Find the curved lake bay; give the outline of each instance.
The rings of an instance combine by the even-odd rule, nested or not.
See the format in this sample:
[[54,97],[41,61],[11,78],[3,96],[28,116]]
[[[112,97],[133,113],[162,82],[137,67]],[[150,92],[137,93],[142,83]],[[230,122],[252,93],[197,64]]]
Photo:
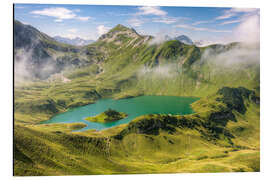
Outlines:
[[[89,129],[93,129],[100,130],[116,126],[122,124],[128,123],[132,120],[139,116],[149,114],[163,114],[182,115],[194,113],[189,105],[200,98],[190,97],[164,96],[141,96],[133,98],[116,100],[110,99],[104,99],[98,100],[95,104],[91,104],[71,109],[66,112],[59,114],[55,116],[49,120],[42,123],[42,124],[57,123],[67,123],[82,122],[88,125],[87,126],[77,131],[84,131]],[[113,109],[119,112],[123,112],[129,115],[125,118],[114,122],[104,123],[90,122],[83,119],[90,116],[95,116],[109,109],[109,108]]]

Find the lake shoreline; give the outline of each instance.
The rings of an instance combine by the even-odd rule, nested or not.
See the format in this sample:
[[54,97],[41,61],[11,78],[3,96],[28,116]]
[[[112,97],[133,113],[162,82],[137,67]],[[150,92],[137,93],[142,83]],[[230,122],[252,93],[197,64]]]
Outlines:
[[[106,129],[122,124],[126,124],[130,122],[137,117],[142,116],[140,115],[158,114],[185,115],[194,113],[194,112],[190,105],[194,102],[200,99],[200,98],[181,96],[164,96],[156,95],[154,96],[140,96],[132,98],[121,99],[103,98],[98,100],[94,103],[66,110],[65,112],[59,113],[54,116],[50,119],[41,123],[44,124],[48,124],[62,122],[68,123],[75,122],[81,122],[87,124],[87,127],[81,129],[81,132],[91,128],[99,131],[100,130]],[[105,122],[107,123],[92,122],[90,123],[85,120],[86,117],[91,117],[103,112],[109,108],[115,107],[117,111],[123,112],[131,115],[116,122]],[[83,112],[77,116],[72,114],[82,110]],[[62,116],[67,116],[62,120]],[[62,115],[66,113],[70,115]],[[103,110],[102,108],[108,108]],[[125,110],[121,110],[122,107]]]

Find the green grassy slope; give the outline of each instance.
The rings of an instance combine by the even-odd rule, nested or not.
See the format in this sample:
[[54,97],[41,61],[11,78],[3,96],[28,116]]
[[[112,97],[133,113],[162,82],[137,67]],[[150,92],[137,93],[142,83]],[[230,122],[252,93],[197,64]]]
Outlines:
[[98,132],[91,131],[71,133],[66,126],[58,124],[44,125],[31,125],[25,126],[17,125],[15,128],[15,175],[54,175],[77,174],[98,174],[153,173],[198,172],[223,172],[246,171],[259,171],[259,124],[258,120],[259,116],[259,112],[258,97],[251,91],[244,89],[223,88],[218,93],[195,102],[192,106],[196,111],[196,114],[181,116],[153,115],[148,115],[137,118],[128,124]]
[[50,75],[61,72],[66,69],[73,69],[77,67],[81,67],[98,62],[102,56],[100,52],[95,47],[89,48],[83,47],[79,47],[59,42],[44,33],[41,32],[37,29],[29,25],[26,25],[20,22],[21,21],[14,20],[14,47],[15,63],[21,68],[17,70],[24,72],[15,77],[16,83],[21,83],[16,80],[22,78],[31,80],[40,79],[47,79]]

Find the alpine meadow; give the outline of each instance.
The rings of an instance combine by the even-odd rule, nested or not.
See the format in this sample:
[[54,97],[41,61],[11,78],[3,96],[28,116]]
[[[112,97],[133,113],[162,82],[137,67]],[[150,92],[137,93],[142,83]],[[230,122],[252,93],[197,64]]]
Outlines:
[[260,10],[251,8],[176,7],[76,5],[14,4],[14,20],[13,24],[14,54],[14,137],[13,145],[14,157],[14,176],[50,176],[73,175],[119,174],[186,173],[243,172],[260,172]]

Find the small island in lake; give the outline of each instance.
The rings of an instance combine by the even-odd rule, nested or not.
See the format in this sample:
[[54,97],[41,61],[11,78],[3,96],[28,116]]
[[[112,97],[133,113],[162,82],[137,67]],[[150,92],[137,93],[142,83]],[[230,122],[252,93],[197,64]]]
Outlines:
[[124,118],[127,117],[127,114],[123,112],[119,112],[115,110],[113,110],[109,108],[109,109],[104,112],[101,113],[96,116],[92,117],[89,117],[85,118],[85,120],[93,122],[106,123],[116,121]]

